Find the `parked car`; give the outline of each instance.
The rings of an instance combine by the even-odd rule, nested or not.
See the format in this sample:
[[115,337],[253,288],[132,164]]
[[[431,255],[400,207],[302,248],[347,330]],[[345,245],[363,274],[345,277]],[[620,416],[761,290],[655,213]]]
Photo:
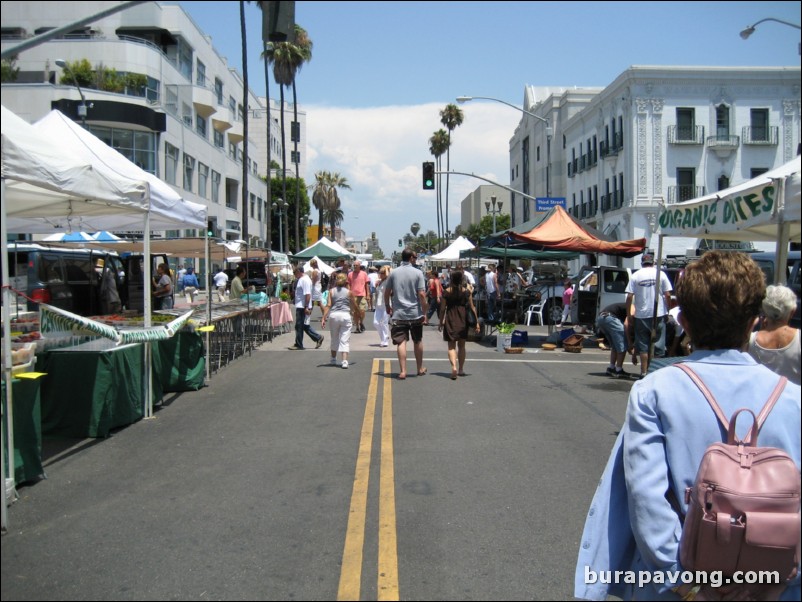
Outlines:
[[[802,304],[799,299],[802,297],[802,290],[800,270],[800,251],[789,251],[785,271],[785,275],[786,285],[794,291],[797,297],[797,309],[789,324],[796,328],[800,328],[802,324]],[[775,252],[759,252],[750,254],[750,257],[756,262],[763,272],[765,276],[767,285],[775,283],[775,274],[777,273],[776,256]]]
[[574,325],[594,327],[596,318],[601,310],[610,304],[626,301],[626,289],[631,273],[631,269],[609,266],[584,266],[575,281],[573,294],[571,298],[571,318]]

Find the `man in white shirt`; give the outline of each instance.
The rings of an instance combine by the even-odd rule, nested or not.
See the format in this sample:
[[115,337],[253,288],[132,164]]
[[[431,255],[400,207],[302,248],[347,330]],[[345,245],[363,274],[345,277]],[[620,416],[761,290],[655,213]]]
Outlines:
[[215,287],[217,288],[218,300],[220,302],[224,302],[226,289],[229,278],[225,272],[222,268],[213,276]]
[[485,279],[485,286],[487,309],[487,322],[490,324],[495,324],[497,320],[496,317],[496,305],[500,297],[500,291],[497,277],[495,264],[488,264]]
[[324,340],[324,336],[313,330],[307,317],[311,316],[312,310],[312,292],[313,284],[311,279],[308,274],[304,273],[303,269],[300,265],[295,267],[295,276],[297,280],[295,291],[294,303],[296,310],[295,329],[296,335],[295,340],[295,344],[288,349],[293,350],[303,350],[303,336],[304,332],[315,341],[316,349],[320,348]]
[[670,302],[670,294],[673,289],[670,281],[664,271],[660,271],[660,295],[655,314],[655,294],[657,279],[656,269],[654,265],[654,257],[650,254],[644,254],[641,261],[642,265],[641,269],[632,274],[626,289],[627,297],[627,310],[626,315],[632,315],[631,308],[635,303],[635,347],[640,357],[641,378],[645,376],[648,370],[649,354],[653,317],[655,328],[655,356],[665,356],[664,341],[664,324]]

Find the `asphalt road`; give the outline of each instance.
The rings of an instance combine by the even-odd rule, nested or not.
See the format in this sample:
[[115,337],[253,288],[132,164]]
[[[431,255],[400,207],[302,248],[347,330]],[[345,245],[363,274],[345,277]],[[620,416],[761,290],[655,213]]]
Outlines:
[[[295,336],[287,333],[221,369],[201,391],[171,395],[151,418],[118,430],[109,439],[46,441],[46,480],[19,488],[20,499],[8,508],[9,530],[2,538],[2,600],[378,600],[570,600],[578,544],[589,503],[623,418],[630,382],[606,377],[607,353],[592,346],[577,354],[538,349],[545,328],[528,326],[530,345],[522,355],[498,354],[492,341],[468,344],[467,376],[452,382],[445,345],[435,327],[425,329],[425,376],[398,381],[395,348],[382,349],[370,323],[368,332],[353,335],[350,369],[328,365],[328,337],[321,350],[287,351]],[[408,363],[414,374],[411,344]]]

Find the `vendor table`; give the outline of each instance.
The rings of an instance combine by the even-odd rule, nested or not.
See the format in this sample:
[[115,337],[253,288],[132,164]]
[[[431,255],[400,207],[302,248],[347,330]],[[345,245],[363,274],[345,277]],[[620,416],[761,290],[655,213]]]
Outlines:
[[203,339],[199,333],[186,331],[180,331],[171,338],[154,342],[152,348],[153,380],[158,382],[163,392],[177,392],[198,390],[205,385],[205,349]]
[[[42,463],[42,442],[41,421],[40,388],[41,379],[12,379],[13,406],[14,462],[14,479],[17,484],[43,477],[45,473]],[[3,411],[3,427],[8,432],[6,423],[8,412]],[[5,400],[5,381],[2,385],[2,395]],[[2,451],[5,455],[5,446]]]
[[294,313],[291,309],[289,303],[285,302],[281,302],[270,305],[271,318],[273,329],[278,328],[280,333],[285,333],[290,331],[292,322],[294,322]]
[[[83,438],[88,437],[106,437],[112,429],[133,423],[143,417],[144,397],[144,345],[140,343],[116,346],[105,338],[81,345],[45,352],[42,371],[48,373],[42,384],[41,400],[42,408],[42,432],[47,435]],[[162,391],[159,379],[153,378],[153,402],[162,400]]]

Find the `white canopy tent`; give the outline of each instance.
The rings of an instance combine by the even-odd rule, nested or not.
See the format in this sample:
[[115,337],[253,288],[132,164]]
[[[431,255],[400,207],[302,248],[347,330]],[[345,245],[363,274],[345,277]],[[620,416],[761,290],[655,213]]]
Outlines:
[[466,238],[460,235],[456,240],[449,245],[446,249],[434,255],[427,257],[427,261],[440,261],[444,262],[459,261],[461,251],[472,249],[476,247]]
[[[88,132],[56,112],[49,114],[48,127],[42,125],[32,126],[6,108],[2,106],[2,199],[0,203],[0,252],[6,257],[8,232],[31,233],[51,233],[55,230],[76,231],[145,231],[145,253],[149,253],[149,230],[185,227],[206,228],[205,206],[186,202],[165,183],[141,169]],[[10,299],[8,266],[4,258],[2,270],[4,336],[3,341],[6,357],[4,375],[10,383],[11,366],[10,341]],[[150,297],[146,296],[146,326],[150,325]],[[150,385],[148,387],[146,412],[151,412]],[[147,282],[150,278],[150,264],[145,261]],[[11,390],[9,386],[7,393],[11,412]],[[2,518],[5,525],[5,504]],[[13,459],[13,441],[10,454]]]
[[[733,241],[776,241],[776,256],[778,265],[785,265],[789,242],[800,242],[802,227],[800,204],[800,157],[798,156],[786,164],[749,180],[731,187],[693,200],[664,207],[659,218],[661,233],[660,242],[664,236],[681,236]],[[784,277],[784,270],[776,270],[778,277]]]

